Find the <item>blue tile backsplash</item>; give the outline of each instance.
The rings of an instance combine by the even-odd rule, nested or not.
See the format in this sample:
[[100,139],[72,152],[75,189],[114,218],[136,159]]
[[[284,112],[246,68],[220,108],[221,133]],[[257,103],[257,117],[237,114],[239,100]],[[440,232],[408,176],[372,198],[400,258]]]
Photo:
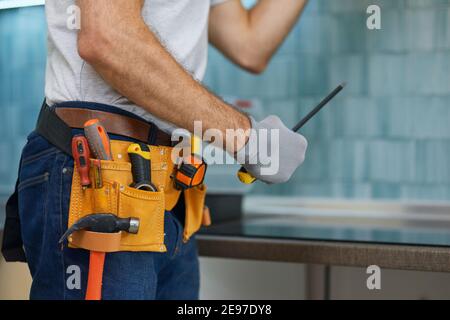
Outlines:
[[[414,199],[450,200],[450,0],[311,0],[301,20],[276,56],[265,74],[257,77],[248,75],[229,63],[217,52],[211,53],[206,83],[221,96],[237,95],[243,98],[259,98],[267,113],[276,113],[291,126],[341,81],[347,81],[348,86],[332,105],[305,127],[302,133],[308,138],[310,144],[306,162],[290,183],[279,186],[257,185],[253,192],[260,194],[275,194],[315,197]],[[371,3],[381,6],[382,29],[370,31],[366,27],[366,9]]]
[[0,142],[0,153],[2,157],[0,164],[0,195],[6,195],[12,191],[17,174],[17,169],[20,158],[20,153],[26,141],[26,137],[35,125],[38,112],[44,96],[44,87],[46,52],[46,33],[45,14],[42,6],[16,9],[0,10],[0,134],[2,138]]
[[[305,164],[288,184],[268,187],[261,184],[255,186],[253,193],[316,197],[374,198],[450,200],[450,0],[311,0],[302,18],[263,75],[255,76],[241,71],[212,48],[205,83],[220,95],[260,100],[266,113],[276,113],[290,126],[343,80],[349,84],[343,93],[302,131],[311,143]],[[0,194],[5,195],[12,191],[21,149],[34,125],[43,96],[46,48],[46,27],[43,7],[0,10],[0,133],[3,138],[0,142]],[[382,30],[369,31],[366,27],[366,7],[372,3],[381,6]]]

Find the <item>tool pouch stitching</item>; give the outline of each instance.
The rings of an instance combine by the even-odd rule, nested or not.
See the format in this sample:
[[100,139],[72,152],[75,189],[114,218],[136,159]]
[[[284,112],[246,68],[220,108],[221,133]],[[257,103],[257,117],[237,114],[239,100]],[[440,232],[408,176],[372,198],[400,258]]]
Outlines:
[[[169,187],[173,182],[170,177],[171,171],[171,163],[167,163],[167,150],[156,150],[160,157],[152,163],[152,176],[160,192],[151,192],[133,189],[129,186],[132,180],[131,167],[128,157],[123,156],[130,142],[111,140],[113,152],[119,150],[123,157],[122,161],[101,161],[101,167],[103,186],[97,189],[93,188],[82,190],[78,170],[73,169],[73,175],[69,216],[69,226],[86,215],[94,213],[112,213],[122,218],[129,217],[137,217],[141,219],[141,227],[137,235],[122,233],[120,246],[117,251],[136,251],[165,252],[166,248],[164,244],[164,218],[165,210],[171,210],[175,204],[181,192]],[[206,190],[206,186],[202,185],[183,192],[185,197],[186,216],[183,237],[184,242],[188,241],[192,235],[200,229],[201,225]],[[69,247],[80,247],[69,238]],[[91,181],[94,182],[94,169],[90,168]]]
[[[118,216],[122,218],[131,217],[138,217],[140,220],[140,233],[142,229],[144,237],[141,236],[140,240],[136,240],[136,235],[124,233],[122,235],[121,248],[123,249],[144,246],[158,247],[159,250],[154,251],[163,251],[161,247],[164,246],[164,193],[160,191],[158,192],[152,192],[137,190],[131,188],[127,186],[121,186],[118,197]],[[142,206],[150,208],[152,209],[147,211],[147,208],[141,208],[137,211],[135,207],[142,207]]]
[[[69,215],[69,226],[79,219],[89,214],[98,213],[111,213],[123,218],[130,217],[136,217],[140,219],[140,229],[137,235],[132,234],[122,233],[120,247],[116,251],[138,251],[165,252],[166,248],[164,244],[164,228],[165,198],[164,191],[154,192],[156,193],[134,189],[128,186],[131,184],[131,165],[125,157],[124,161],[101,161],[101,169],[103,186],[100,188],[89,188],[82,191],[78,170],[74,170],[73,175]],[[158,173],[155,177],[158,181],[158,185],[164,185],[164,179],[167,173],[156,170]],[[81,247],[73,242],[73,238],[69,238],[69,246],[79,248]],[[90,168],[90,173],[91,180],[94,184],[94,169]],[[155,167],[161,166],[156,162]]]

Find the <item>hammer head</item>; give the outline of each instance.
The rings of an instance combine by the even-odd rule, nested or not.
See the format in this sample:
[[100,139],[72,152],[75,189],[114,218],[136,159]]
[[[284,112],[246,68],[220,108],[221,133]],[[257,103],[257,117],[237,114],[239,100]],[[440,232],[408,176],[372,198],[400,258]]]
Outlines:
[[117,233],[115,232],[123,231],[134,234],[138,233],[139,227],[139,218],[120,218],[112,214],[91,214],[80,219],[73,224],[63,235],[59,241],[60,244],[70,236],[73,232],[81,230],[85,230],[94,232],[105,233]]

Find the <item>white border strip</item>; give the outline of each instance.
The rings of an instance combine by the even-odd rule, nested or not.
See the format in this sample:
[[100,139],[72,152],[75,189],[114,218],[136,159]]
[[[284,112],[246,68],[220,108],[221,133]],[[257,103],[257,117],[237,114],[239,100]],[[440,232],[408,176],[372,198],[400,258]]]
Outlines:
[[0,10],[3,9],[7,9],[23,7],[32,6],[44,5],[45,4],[45,0],[0,0]]

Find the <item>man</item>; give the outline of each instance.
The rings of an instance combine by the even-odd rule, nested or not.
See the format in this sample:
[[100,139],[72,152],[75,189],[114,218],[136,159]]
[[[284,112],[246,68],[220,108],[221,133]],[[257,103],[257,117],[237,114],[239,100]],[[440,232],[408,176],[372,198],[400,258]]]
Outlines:
[[[161,130],[169,134],[178,127],[194,132],[194,121],[201,121],[203,130],[216,129],[225,134],[227,129],[242,129],[246,134],[235,141],[225,141],[226,151],[245,162],[245,167],[252,175],[267,183],[285,183],[303,161],[307,143],[303,137],[287,129],[278,117],[272,116],[258,122],[233,108],[208,91],[200,82],[205,72],[208,40],[233,62],[250,72],[257,73],[264,71],[270,59],[294,25],[306,4],[306,0],[261,0],[248,11],[236,0],[47,0],[46,7],[48,26],[48,55],[46,85],[46,103],[55,110],[64,106],[95,109],[117,114],[130,113],[156,125]],[[58,138],[47,132],[46,139],[40,134],[42,131],[32,133],[23,152],[18,184],[18,204],[26,256],[33,278],[31,299],[83,299],[85,291],[89,253],[84,250],[58,247],[57,240],[66,229],[73,164],[73,159],[54,148],[50,141]],[[120,252],[107,254],[103,282],[103,299],[197,299],[199,287],[198,260],[195,239],[182,243],[183,221],[170,211],[166,211],[164,225],[166,252]],[[269,139],[266,144],[278,144],[280,169],[275,174],[263,175],[262,164],[247,161],[257,158],[259,151],[255,136],[249,133],[251,128],[256,129],[278,130],[281,143]],[[80,9],[81,30],[71,30],[67,25],[68,13],[74,4]],[[77,268],[81,269],[81,286],[74,280]]]

